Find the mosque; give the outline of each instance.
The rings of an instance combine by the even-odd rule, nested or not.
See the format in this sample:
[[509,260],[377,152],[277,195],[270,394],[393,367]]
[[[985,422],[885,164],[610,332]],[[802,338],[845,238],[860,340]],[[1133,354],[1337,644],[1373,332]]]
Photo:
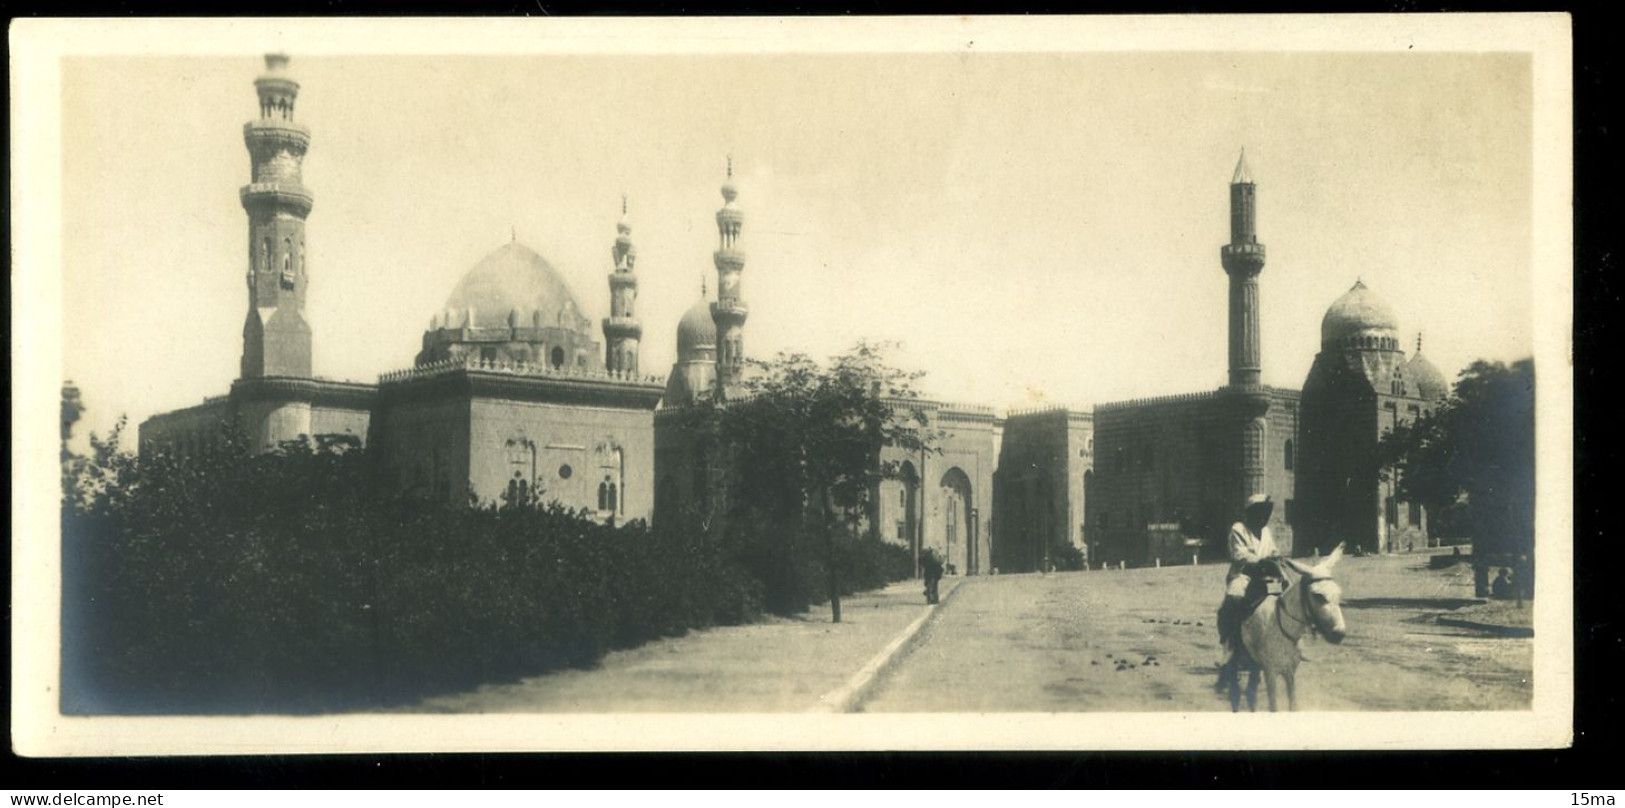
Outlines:
[[[388,480],[431,496],[499,502],[541,498],[617,521],[660,520],[682,504],[715,498],[723,454],[680,416],[704,396],[738,394],[745,366],[744,216],[730,166],[720,193],[715,300],[703,295],[679,320],[676,362],[664,380],[640,369],[637,256],[625,210],[612,244],[607,315],[595,325],[555,267],[517,239],[499,246],[464,274],[429,323],[412,367],[381,374],[375,384],[327,380],[312,373],[312,330],[304,314],[309,277],[303,232],[314,201],[301,176],[311,131],[293,116],[300,85],[288,73],[289,57],[273,53],[255,83],[260,115],[243,126],[252,172],[239,194],[248,221],[247,300],[239,374],[227,393],[187,408],[155,415],[140,425],[141,451],[208,452],[224,422],[235,421],[261,450],[306,435],[349,434],[366,443]],[[870,531],[914,550],[936,548],[956,574],[1042,570],[1058,547],[1080,548],[1092,563],[1148,564],[1217,557],[1238,503],[1253,493],[1269,493],[1278,504],[1273,527],[1279,542],[1300,554],[1343,541],[1376,553],[1427,547],[1427,514],[1360,466],[1385,430],[1430,411],[1450,392],[1442,375],[1419,352],[1406,359],[1392,311],[1360,282],[1326,311],[1319,353],[1301,392],[1263,386],[1258,285],[1266,254],[1256,235],[1256,190],[1243,155],[1230,185],[1232,239],[1219,254],[1229,281],[1229,385],[1181,396],[1002,414],[985,405],[917,401],[942,438],[940,452],[894,457],[903,473],[875,491]]]

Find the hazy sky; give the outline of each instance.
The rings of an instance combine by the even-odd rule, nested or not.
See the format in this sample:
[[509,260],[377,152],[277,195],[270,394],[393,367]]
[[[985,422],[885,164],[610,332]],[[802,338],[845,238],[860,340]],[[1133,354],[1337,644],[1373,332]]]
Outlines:
[[[1217,256],[1228,236],[1227,183],[1242,145],[1259,188],[1258,230],[1270,257],[1261,279],[1264,376],[1269,385],[1300,387],[1318,347],[1321,315],[1359,277],[1396,311],[1407,351],[1422,329],[1426,352],[1449,378],[1474,358],[1514,359],[1531,353],[1531,69],[1525,54],[975,54],[714,56],[303,57],[295,52],[290,73],[302,83],[297,118],[314,130],[304,172],[317,201],[307,226],[316,373],[364,381],[411,364],[423,332],[464,271],[516,234],[563,272],[588,317],[607,315],[609,256],[622,193],[629,195],[639,262],[644,371],[664,375],[674,358],[674,325],[710,279],[725,155],[734,154],[745,224],[746,352],[757,357],[792,348],[824,357],[864,338],[901,341],[898,363],[924,370],[929,394],[997,406],[1095,402],[1214,388],[1226,378],[1226,280]],[[64,372],[85,390],[90,428],[104,430],[121,411],[135,420],[225,392],[237,371],[245,302],[246,219],[236,196],[250,169],[240,127],[258,112],[252,84],[263,62],[248,52],[237,58],[72,58],[63,63]]]

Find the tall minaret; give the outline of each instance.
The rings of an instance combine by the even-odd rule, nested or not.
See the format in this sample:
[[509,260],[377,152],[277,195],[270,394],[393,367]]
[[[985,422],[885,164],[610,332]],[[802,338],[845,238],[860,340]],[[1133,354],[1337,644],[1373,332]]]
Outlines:
[[1221,248],[1222,265],[1229,277],[1229,389],[1239,407],[1240,428],[1238,481],[1242,497],[1265,492],[1265,454],[1269,400],[1261,381],[1260,321],[1258,279],[1265,262],[1265,249],[1256,236],[1256,187],[1250,175],[1243,150],[1230,184],[1231,242]]
[[279,53],[265,56],[266,72],[255,80],[260,116],[244,125],[244,138],[252,163],[251,182],[240,189],[240,199],[249,219],[249,310],[244,328],[244,345],[240,377],[311,377],[311,329],[302,315],[308,283],[304,230],[305,220],[313,205],[313,195],[302,185],[301,166],[311,137],[308,128],[293,121],[299,84],[285,74],[289,58]]
[[737,385],[743,368],[743,352],[742,331],[748,312],[740,291],[740,282],[746,255],[737,247],[744,214],[736,204],[737,189],[732,178],[732,158],[728,158],[727,179],[720,189],[726,204],[716,213],[719,236],[719,247],[713,254],[718,276],[718,300],[710,306],[717,333],[717,385],[724,396]]
[[609,276],[611,300],[611,314],[601,322],[606,342],[606,369],[612,373],[635,375],[638,371],[638,352],[641,335],[641,324],[635,314],[638,281],[635,272],[636,250],[630,238],[631,226],[627,217],[626,196],[622,196],[622,217],[617,226],[618,233],[612,251],[614,269]]

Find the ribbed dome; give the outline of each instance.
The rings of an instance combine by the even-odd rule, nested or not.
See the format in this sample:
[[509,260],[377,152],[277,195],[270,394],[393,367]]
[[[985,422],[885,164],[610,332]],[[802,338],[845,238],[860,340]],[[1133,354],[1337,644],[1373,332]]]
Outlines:
[[1414,387],[1417,396],[1426,400],[1439,400],[1447,397],[1449,393],[1449,386],[1442,373],[1421,353],[1417,351],[1406,364],[1404,372],[1406,377]]
[[1357,281],[1352,288],[1334,302],[1323,317],[1322,326],[1322,345],[1328,347],[1337,345],[1348,339],[1368,336],[1385,338],[1397,345],[1395,333],[1399,324],[1391,309],[1361,282]]
[[716,329],[708,301],[702,298],[684,314],[679,323],[677,331],[677,347],[679,360],[693,359],[693,354],[701,350],[714,350],[716,345]]
[[444,305],[453,318],[450,325],[454,327],[462,325],[470,307],[474,309],[474,326],[480,328],[509,328],[510,312],[516,312],[517,324],[528,327],[536,323],[538,314],[541,327],[561,327],[585,333],[592,328],[561,276],[547,261],[532,249],[514,240],[486,256],[464,275]]

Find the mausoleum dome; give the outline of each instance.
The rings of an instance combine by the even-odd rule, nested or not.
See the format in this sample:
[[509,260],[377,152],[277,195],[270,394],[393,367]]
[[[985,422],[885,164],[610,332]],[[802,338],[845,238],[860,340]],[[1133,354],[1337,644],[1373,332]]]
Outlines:
[[716,330],[709,303],[706,299],[702,298],[684,314],[679,323],[677,331],[677,347],[679,360],[693,359],[696,352],[714,350],[716,346]]
[[1357,281],[1351,289],[1335,301],[1324,315],[1321,328],[1323,349],[1333,347],[1398,349],[1397,336],[1398,321],[1390,308],[1361,282]]
[[[506,328],[516,324],[525,327],[562,328],[588,335],[592,324],[583,314],[573,295],[558,271],[545,259],[529,247],[513,241],[490,253],[465,274],[450,295],[441,314],[450,320],[442,324],[447,327]],[[470,308],[474,322],[468,323]]]
[[1417,396],[1426,400],[1439,400],[1447,397],[1449,393],[1449,386],[1442,373],[1422,354],[1419,349],[1405,365],[1405,376],[1414,386]]

